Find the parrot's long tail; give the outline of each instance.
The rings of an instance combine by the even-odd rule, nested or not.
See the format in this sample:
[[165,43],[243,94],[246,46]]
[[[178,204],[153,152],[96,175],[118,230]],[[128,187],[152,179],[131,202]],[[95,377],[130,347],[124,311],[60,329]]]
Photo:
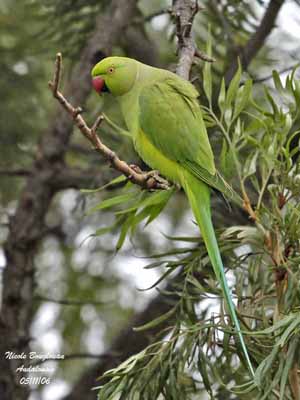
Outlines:
[[220,253],[213,226],[211,217],[210,198],[210,189],[206,184],[195,177],[185,170],[183,174],[182,184],[190,203],[193,212],[200,229],[210,260],[219,283],[220,283],[231,318],[235,326],[236,332],[242,347],[245,359],[252,377],[254,377],[254,372],[242,334],[229,287],[228,286]]

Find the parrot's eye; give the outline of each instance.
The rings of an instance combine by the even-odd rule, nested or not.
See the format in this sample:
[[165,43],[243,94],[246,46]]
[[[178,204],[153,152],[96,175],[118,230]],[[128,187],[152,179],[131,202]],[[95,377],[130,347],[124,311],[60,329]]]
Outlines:
[[109,67],[107,71],[109,73],[107,74],[112,74],[115,70],[115,68],[116,67],[112,66],[110,67]]

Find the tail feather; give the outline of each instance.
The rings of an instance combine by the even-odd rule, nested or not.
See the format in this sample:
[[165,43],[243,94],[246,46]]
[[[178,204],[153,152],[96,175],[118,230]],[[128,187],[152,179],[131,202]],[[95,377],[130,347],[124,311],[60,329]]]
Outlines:
[[207,185],[186,171],[183,173],[183,180],[182,185],[186,193],[198,224],[206,246],[209,257],[218,281],[221,286],[227,306],[243,351],[245,359],[252,377],[254,377],[254,372],[242,334],[229,287],[228,286],[220,253],[213,226],[211,217],[210,204],[210,190]]

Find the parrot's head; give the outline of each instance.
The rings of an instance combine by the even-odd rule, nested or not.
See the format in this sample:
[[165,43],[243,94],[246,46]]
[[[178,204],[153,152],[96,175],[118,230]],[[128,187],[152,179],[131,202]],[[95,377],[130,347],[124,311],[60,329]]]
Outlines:
[[124,57],[108,57],[96,64],[92,70],[92,83],[95,90],[100,94],[104,92],[108,92],[115,96],[119,96],[124,94],[128,92],[132,87],[135,81],[137,73],[138,63],[136,60]]

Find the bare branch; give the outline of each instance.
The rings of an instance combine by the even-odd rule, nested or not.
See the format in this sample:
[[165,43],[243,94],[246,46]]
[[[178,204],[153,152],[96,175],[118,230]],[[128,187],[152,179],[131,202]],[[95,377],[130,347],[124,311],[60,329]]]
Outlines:
[[195,52],[194,56],[204,61],[209,62],[211,63],[216,61],[215,58],[213,58],[209,56],[203,52],[198,49],[196,49]]
[[166,189],[170,188],[171,184],[162,178],[148,173],[139,173],[122,160],[109,148],[102,142],[96,132],[104,118],[101,114],[90,129],[81,114],[81,108],[79,107],[75,108],[64,96],[58,89],[60,82],[62,63],[62,57],[60,53],[58,53],[56,58],[54,78],[49,82],[49,86],[55,98],[59,101],[62,106],[72,118],[82,134],[89,140],[95,149],[97,151],[101,154],[111,163],[112,167],[126,176],[132,182],[146,189]]
[[239,50],[235,58],[228,68],[225,76],[225,80],[228,84],[234,75],[237,68],[237,62],[238,56],[241,61],[242,67],[246,70],[249,65],[258,52],[264,44],[268,36],[271,32],[275,24],[276,19],[281,8],[285,0],[270,0],[269,4],[261,21],[257,29],[254,33],[250,38],[244,47]]
[[[258,83],[262,83],[268,80],[272,79],[273,75],[271,74],[265,76],[264,77],[256,78],[253,79],[253,83],[257,84]],[[299,63],[296,64],[285,68],[284,68],[278,71],[277,71],[279,75],[286,73],[291,71],[298,66],[299,66]]]
[[178,40],[178,61],[176,71],[178,75],[187,80],[189,80],[190,71],[192,66],[195,54],[196,48],[194,41],[191,34],[191,30],[194,19],[199,9],[198,6],[198,1],[194,2],[193,0],[173,0],[172,13],[175,22],[176,28],[176,33]]
[[25,177],[31,174],[33,172],[28,169],[24,169],[20,168],[21,169],[0,169],[0,175],[4,175],[12,177]]
[[198,0],[195,1],[191,0],[173,0],[173,3],[171,15],[173,17],[176,28],[176,35],[178,39],[178,46],[177,50],[178,58],[176,73],[184,79],[189,80],[190,72],[192,66],[194,62],[194,56],[206,62],[214,62],[215,60],[198,49],[192,37],[192,27],[196,14],[203,9],[199,7]]
[[111,302],[103,302],[99,301],[87,300],[82,301],[80,300],[58,299],[54,299],[49,297],[39,295],[34,298],[39,301],[49,302],[66,306],[79,306],[88,304],[100,306],[108,306],[112,304]]
[[55,65],[55,70],[53,82],[53,93],[56,94],[59,88],[61,73],[62,55],[61,53],[57,53],[57,55]]
[[47,226],[40,232],[41,237],[52,236],[56,237],[56,238],[62,242],[65,242],[67,238],[67,236],[66,231],[65,233],[61,224],[56,224],[58,225],[51,226]]

